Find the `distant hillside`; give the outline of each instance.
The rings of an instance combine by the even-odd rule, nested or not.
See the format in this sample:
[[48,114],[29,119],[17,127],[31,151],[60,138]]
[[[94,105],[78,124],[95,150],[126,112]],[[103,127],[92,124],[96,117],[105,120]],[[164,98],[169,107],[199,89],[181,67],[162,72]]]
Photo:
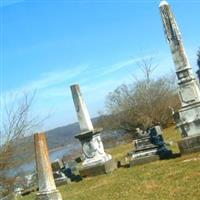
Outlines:
[[[55,128],[45,132],[47,138],[49,150],[63,146],[65,146],[68,144],[75,143],[78,141],[73,137],[76,135],[80,133],[79,123],[74,123],[64,126]],[[33,145],[33,136],[31,135],[32,136],[27,136],[23,138],[15,144],[25,145],[25,144],[29,146],[29,147]],[[93,119],[96,120],[96,119],[97,118]]]
[[[80,132],[79,125],[78,123],[74,123],[66,126],[56,128],[45,132],[46,134],[48,145],[49,151],[64,146],[67,148],[68,145],[73,148],[77,146],[77,148],[80,148],[78,141],[73,137]],[[33,158],[34,160],[34,151],[35,153],[34,146],[34,140],[33,135],[31,135],[23,138],[16,142],[15,143],[16,148],[16,152],[13,159],[18,160],[22,160],[31,161]],[[74,144],[73,146],[70,144]]]
[[[50,152],[61,147],[65,146],[65,150],[67,148],[68,156],[78,151],[80,152],[81,148],[80,142],[76,139],[75,138],[74,136],[80,133],[79,123],[74,123],[66,126],[60,127],[47,131],[46,132],[47,139],[49,150]],[[13,159],[20,160],[22,160],[26,162],[30,161],[34,159],[34,143],[33,136],[27,136],[16,142],[15,144],[17,148],[16,153]],[[105,148],[109,148],[117,145],[118,144],[123,143],[125,140],[130,139],[130,135],[126,134],[122,131],[103,131],[101,135],[104,145]],[[95,123],[98,119],[99,118],[96,118],[92,119],[93,123]]]
[[74,123],[66,126],[60,127],[50,130],[46,132],[47,139],[48,141],[49,149],[53,149],[58,147],[67,145],[68,144],[75,143],[78,141],[73,137],[76,135],[80,133],[79,123]]

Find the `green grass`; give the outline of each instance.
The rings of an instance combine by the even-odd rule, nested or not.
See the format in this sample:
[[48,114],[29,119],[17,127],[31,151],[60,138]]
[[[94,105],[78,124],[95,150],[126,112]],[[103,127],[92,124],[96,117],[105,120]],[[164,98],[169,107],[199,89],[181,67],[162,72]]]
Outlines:
[[106,150],[107,153],[111,154],[114,159],[116,160],[120,160],[124,158],[127,154],[128,153],[133,150],[133,144],[131,143],[127,143],[129,144],[123,144],[111,149]]
[[[182,200],[200,200],[200,153],[195,153],[174,159],[158,161],[129,168],[120,168],[112,173],[91,178],[87,178],[80,182],[62,186],[58,188],[62,195],[64,200],[114,200],[118,199],[123,200],[130,200],[134,199],[141,200],[163,200],[167,199]],[[132,148],[132,144],[125,145],[121,145],[108,151],[116,158],[121,160]],[[177,146],[175,142],[180,139],[179,135],[173,127],[165,130],[164,136],[167,141],[174,141],[172,147],[173,151],[178,152]],[[31,200],[35,199],[35,193],[19,199],[26,200]]]
[[164,136],[165,142],[169,142],[172,141],[173,143],[171,147],[171,150],[175,153],[179,153],[178,144],[177,146],[177,141],[181,139],[181,136],[177,129],[175,127],[171,127],[164,130]]

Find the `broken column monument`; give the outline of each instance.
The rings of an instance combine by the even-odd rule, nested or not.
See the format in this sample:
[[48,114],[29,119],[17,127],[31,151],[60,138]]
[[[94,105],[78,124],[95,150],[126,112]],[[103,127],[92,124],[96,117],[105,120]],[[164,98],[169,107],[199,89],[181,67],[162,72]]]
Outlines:
[[37,194],[37,199],[40,200],[62,200],[62,197],[60,193],[56,188],[56,186],[54,180],[52,171],[51,164],[49,157],[47,142],[46,140],[45,133],[42,133],[38,134],[38,133],[34,135],[35,151],[36,166],[38,182],[38,186],[39,190]]
[[82,166],[80,170],[80,175],[84,177],[87,176],[93,176],[105,173],[108,173],[114,170],[117,166],[116,167],[116,163],[112,158],[112,156],[108,154],[104,151],[104,147],[100,136],[102,129],[94,129],[87,108],[82,96],[79,85],[71,85],[71,90],[75,108],[77,115],[81,132],[81,133],[75,136],[81,143],[84,161],[83,160]]
[[195,152],[200,150],[200,90],[196,79],[193,74],[192,69],[185,51],[180,32],[174,16],[172,12],[169,4],[164,0],[162,0],[159,6],[166,37],[170,47],[173,59],[176,69],[176,73],[178,80],[178,91],[181,104],[181,108],[178,113],[176,113],[175,121],[177,127],[180,131],[182,135],[182,140],[179,141],[178,144],[180,151],[182,154],[186,153]]
[[160,126],[156,125],[158,126],[154,126],[147,131],[143,131],[138,128],[136,129],[139,136],[138,137],[135,141],[134,139],[134,151],[128,154],[131,156],[130,161],[130,167],[136,165],[154,161],[161,159],[166,159],[171,157],[172,155],[172,151],[168,149],[168,148],[165,143],[162,135],[163,133]]

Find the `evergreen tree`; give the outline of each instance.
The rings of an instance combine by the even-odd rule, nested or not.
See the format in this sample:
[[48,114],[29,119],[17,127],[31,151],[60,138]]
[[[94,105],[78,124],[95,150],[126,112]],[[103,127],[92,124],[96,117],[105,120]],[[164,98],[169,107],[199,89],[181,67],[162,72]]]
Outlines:
[[197,64],[200,69],[200,48],[197,53],[197,58],[198,56],[197,60]]

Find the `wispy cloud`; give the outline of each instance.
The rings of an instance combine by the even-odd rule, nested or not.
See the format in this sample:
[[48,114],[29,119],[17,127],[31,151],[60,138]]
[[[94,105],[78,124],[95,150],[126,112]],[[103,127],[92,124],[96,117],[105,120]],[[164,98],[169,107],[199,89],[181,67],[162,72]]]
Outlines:
[[8,91],[5,93],[16,93],[21,94],[19,93],[29,92],[35,90],[41,90],[56,86],[65,82],[70,82],[70,81],[78,76],[86,70],[87,70],[88,66],[81,65],[83,66],[80,66],[70,69],[55,71],[50,72],[41,74],[40,78],[36,80],[30,82],[26,84],[26,85],[16,89],[13,89],[12,91]]
[[142,59],[149,58],[153,56],[154,55],[145,55],[147,56],[137,57],[129,58],[129,59],[115,63],[109,66],[103,67],[100,68],[97,74],[98,74],[98,77],[104,76],[115,73],[123,69],[132,65],[132,66]]
[[55,96],[59,96],[63,94],[63,88],[59,89],[63,83],[69,84],[74,83],[74,82],[87,84],[91,80],[89,79],[99,78],[103,76],[105,76],[116,73],[117,72],[124,68],[134,64],[143,58],[149,57],[151,56],[144,56],[146,57],[142,57],[130,58],[127,60],[122,61],[117,63],[115,63],[110,66],[99,67],[91,69],[88,65],[81,65],[76,67],[64,69],[65,70],[59,70],[48,72],[41,74],[39,78],[35,80],[29,82],[25,85],[21,87],[13,89],[12,91],[6,91],[6,93],[13,93],[18,94],[35,90],[40,90],[44,92],[46,94],[50,94],[51,92],[49,91],[52,91],[51,97],[53,93]]
[[[112,91],[119,85],[127,81],[128,77],[129,73],[124,72],[119,75],[119,71],[126,67],[131,66],[141,59],[141,57],[137,58],[130,58],[121,62],[115,63],[110,66],[98,67],[92,68],[87,65],[83,65],[75,67],[62,70],[58,70],[45,73],[41,74],[38,79],[29,82],[25,85],[21,87],[13,89],[12,91],[6,91],[6,94],[15,94],[19,97],[25,93],[28,93],[36,90],[36,100],[34,108],[34,112],[39,111],[43,113],[40,115],[45,115],[45,113],[53,113],[52,119],[53,119],[54,123],[51,128],[54,126],[59,126],[59,120],[62,119],[62,123],[66,122],[60,117],[65,115],[64,113],[68,114],[65,121],[69,123],[76,118],[72,117],[75,116],[74,112],[73,103],[69,86],[74,83],[80,84],[80,86],[89,108],[92,114],[92,116],[96,116],[99,110],[103,109],[104,105],[105,98],[108,92]],[[135,67],[134,70],[138,70]]]
[[137,59],[128,59],[130,60],[125,60],[125,61],[114,64],[109,67],[100,74],[100,76],[102,76],[110,74],[118,71],[125,67],[129,66],[135,63]]

